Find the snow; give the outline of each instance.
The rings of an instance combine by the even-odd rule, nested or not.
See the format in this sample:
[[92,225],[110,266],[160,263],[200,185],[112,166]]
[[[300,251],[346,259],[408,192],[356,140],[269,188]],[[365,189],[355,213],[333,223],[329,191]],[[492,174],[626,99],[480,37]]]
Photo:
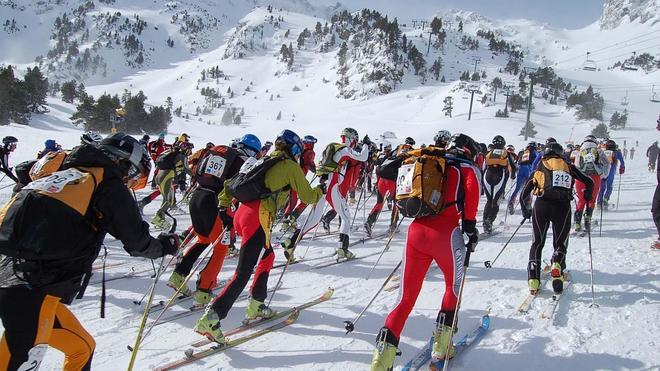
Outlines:
[[[546,293],[536,300],[528,315],[515,310],[526,294],[526,267],[531,235],[529,222],[523,226],[492,269],[485,269],[482,262],[493,259],[521,220],[520,213],[508,217],[502,233],[480,243],[469,267],[457,336],[469,330],[487,308],[491,308],[491,331],[477,344],[451,364],[453,368],[468,370],[499,370],[526,369],[547,370],[656,369],[660,364],[658,326],[660,307],[660,255],[647,247],[656,237],[649,207],[656,182],[654,173],[646,171],[645,148],[659,136],[652,126],[660,106],[649,101],[653,83],[660,93],[660,74],[606,69],[641,48],[657,56],[657,23],[624,22],[615,29],[601,30],[597,22],[580,30],[562,30],[524,20],[491,20],[463,12],[466,33],[472,36],[481,26],[523,46],[529,66],[550,65],[563,78],[584,89],[591,83],[606,99],[605,117],[622,108],[621,100],[628,95],[628,129],[610,132],[619,145],[625,140],[629,149],[638,141],[635,160],[628,162],[621,180],[621,199],[618,210],[604,213],[602,237],[596,231],[592,236],[595,300],[601,307],[592,309],[587,238],[571,238],[567,263],[574,280],[561,302],[554,322],[538,319],[542,304],[550,300]],[[507,60],[503,55],[492,59],[482,38],[480,51],[465,53],[455,47],[456,30],[449,32],[443,72],[448,83],[430,81],[425,86],[409,74],[391,95],[337,99],[335,51],[320,54],[312,48],[297,51],[295,66],[290,72],[276,57],[287,29],[292,30],[287,42],[294,42],[305,27],[312,30],[323,11],[308,8],[304,1],[280,1],[285,22],[264,32],[266,47],[241,59],[224,58],[227,44],[239,21],[253,27],[265,24],[266,8],[252,8],[252,2],[236,2],[209,49],[162,51],[154,65],[139,72],[124,68],[101,84],[87,86],[91,95],[143,90],[152,104],[163,104],[168,95],[191,119],[175,118],[169,129],[167,141],[184,131],[198,147],[209,141],[220,144],[249,132],[271,141],[284,128],[318,137],[317,154],[327,142],[337,140],[342,127],[351,126],[374,139],[387,131],[428,144],[439,129],[466,133],[487,144],[498,133],[518,148],[525,142],[518,134],[525,123],[526,112],[512,113],[509,119],[494,118],[494,113],[504,105],[504,95],[485,106],[478,102],[482,95],[476,93],[472,116],[468,121],[469,94],[455,80],[461,71],[473,69],[472,56],[482,57],[479,70],[517,86],[517,78],[497,72]],[[336,289],[333,299],[304,311],[295,325],[194,364],[186,369],[231,369],[368,370],[375,336],[397,299],[397,292],[383,292],[356,325],[356,331],[346,336],[342,321],[354,319],[401,258],[408,222],[404,223],[369,281],[365,279],[377,256],[313,271],[308,263],[291,265],[271,305],[281,310],[319,296],[329,285]],[[143,308],[132,304],[148,290],[153,280],[146,273],[137,277],[108,282],[107,319],[98,319],[100,284],[91,284],[84,298],[70,307],[98,342],[93,369],[115,370],[127,364]],[[34,116],[30,125],[0,126],[0,137],[11,134],[19,138],[19,146],[10,159],[12,165],[33,157],[49,137],[70,148],[78,143],[81,130],[69,122],[76,107],[53,97],[48,102],[50,113]],[[421,294],[403,332],[398,368],[430,337],[445,283],[435,268],[429,272]],[[191,330],[198,314],[156,327],[139,352],[136,368],[145,370],[182,356],[187,344],[200,337]],[[535,99],[532,119],[538,131],[537,141],[553,135],[561,142],[580,141],[598,122],[576,120],[573,111]],[[198,118],[191,114],[204,102],[196,87],[216,87],[224,94],[229,86],[236,94],[227,104],[246,110],[241,126],[220,126],[223,108]],[[21,36],[34,48],[16,51],[17,43],[0,36],[0,61],[27,65],[47,47],[37,33],[47,34],[54,14],[42,13],[44,28]],[[109,262],[128,261],[125,265],[107,268],[110,277],[152,267],[149,261],[127,257],[116,240],[108,237]],[[160,14],[141,1],[117,2],[114,7],[130,7],[165,33],[171,14]],[[336,236],[302,243],[298,253],[313,257],[328,254],[336,248]],[[199,82],[201,69],[218,65],[231,80]],[[227,329],[239,324],[247,302],[239,300],[222,324]],[[380,251],[386,242],[371,240],[352,249],[360,256]],[[593,56],[601,70],[589,73],[581,69],[587,52],[604,48]],[[43,369],[59,369],[63,358],[56,350],[49,350]],[[419,30],[408,26],[402,30],[421,50],[426,51]],[[442,111],[445,96],[454,96],[454,117],[445,117]],[[219,279],[232,276],[237,260],[226,260]],[[171,292],[161,280],[156,291],[156,300],[166,299]],[[0,203],[10,198],[7,178],[0,183]],[[159,199],[146,208],[145,220],[152,218]],[[374,234],[386,230],[385,215],[381,217]],[[189,224],[189,216],[178,216],[180,230]],[[548,260],[552,249],[549,235],[543,258]],[[272,286],[282,270],[277,268],[269,275]],[[276,264],[284,260],[280,248],[276,248]],[[360,210],[355,224],[361,225],[366,215]],[[176,306],[171,313],[186,311],[186,306]],[[22,23],[38,24],[37,20],[25,17]],[[351,238],[352,242],[362,237],[357,231]],[[432,62],[437,52],[433,50],[427,61]],[[401,139],[386,139],[396,146]],[[148,37],[166,40],[161,34]],[[275,120],[281,110],[282,120]]]

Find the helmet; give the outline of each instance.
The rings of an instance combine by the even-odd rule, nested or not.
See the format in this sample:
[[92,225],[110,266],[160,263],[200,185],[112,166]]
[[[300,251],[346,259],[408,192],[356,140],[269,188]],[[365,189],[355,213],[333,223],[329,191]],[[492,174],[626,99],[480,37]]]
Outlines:
[[81,144],[96,144],[100,142],[103,138],[99,133],[98,131],[87,131],[81,135]]
[[507,145],[506,148],[507,151],[510,152],[515,152],[515,147],[512,145]]
[[317,143],[317,139],[314,136],[310,135],[306,135],[303,139],[303,144],[313,144]]
[[504,147],[506,144],[505,138],[500,135],[498,135],[493,138],[492,143],[496,148],[504,148]]
[[12,136],[5,136],[2,140],[3,144],[6,149],[10,145],[18,142],[18,139],[16,137]]
[[455,154],[473,161],[476,157],[480,151],[480,144],[475,141],[470,137],[464,134],[454,134],[452,137],[448,147],[448,151]]
[[359,136],[357,131],[355,129],[351,128],[346,128],[342,131],[341,135],[346,143],[352,143],[353,141],[357,142],[359,140]]
[[247,148],[253,150],[254,152],[258,152],[261,151],[262,147],[261,142],[255,135],[251,134],[245,134],[245,135],[241,137],[238,143],[239,144],[239,148]]
[[146,134],[144,136],[143,134],[142,140],[146,142],[148,142],[150,140],[150,136]]
[[597,138],[593,135],[589,135],[587,136],[586,136],[583,142],[591,142],[595,144],[599,144],[597,142]]
[[214,147],[215,146],[214,143],[210,142],[208,142],[205,147],[206,149],[210,149]]
[[405,140],[405,144],[407,144],[413,146],[414,146],[416,142],[415,141],[412,137],[407,137]]
[[527,148],[531,148],[535,149],[537,145],[535,141],[532,141],[527,144]]
[[190,138],[188,134],[184,133],[183,133],[177,138],[181,141],[185,141],[189,139]]
[[553,137],[549,137],[548,139],[547,137],[545,144],[546,146],[551,143],[555,143],[558,141]]
[[151,160],[144,146],[140,145],[138,141],[132,137],[122,132],[118,132],[101,140],[98,147],[109,157],[121,161],[127,162],[129,164],[128,168],[124,170],[128,179],[136,179],[142,176],[148,175],[151,167]]
[[484,154],[488,152],[488,146],[484,143],[479,143],[479,148],[481,153],[485,153]]
[[159,139],[165,139],[165,132],[160,132],[158,136]]
[[563,148],[559,143],[555,142],[551,142],[546,145],[544,152],[544,157],[555,156],[562,156],[564,152]]
[[46,149],[57,149],[58,145],[56,141],[52,139],[49,139],[44,142],[44,144]]
[[[285,143],[289,146],[292,156],[299,156],[302,152],[302,142],[297,134],[289,129],[285,129],[277,137],[276,141],[280,141]],[[357,138],[357,135],[354,137]],[[354,129],[350,129],[354,131]],[[343,130],[346,131],[347,129]]]
[[605,142],[605,148],[608,150],[616,150],[617,145],[616,144],[613,140],[609,139]]
[[570,151],[574,150],[575,147],[574,146],[572,143],[568,143],[566,146],[567,151],[568,150],[572,150]]
[[444,147],[451,139],[451,134],[449,131],[445,130],[439,130],[433,139],[434,139],[436,146],[440,146]]
[[383,150],[391,151],[392,149],[392,144],[388,142],[383,145]]

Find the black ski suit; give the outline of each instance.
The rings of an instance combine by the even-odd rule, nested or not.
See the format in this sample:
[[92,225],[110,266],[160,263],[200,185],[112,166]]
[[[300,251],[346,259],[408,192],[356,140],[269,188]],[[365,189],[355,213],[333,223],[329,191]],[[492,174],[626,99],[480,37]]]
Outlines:
[[[658,238],[660,241],[660,167],[658,167],[656,171],[657,184],[653,199],[652,206],[652,212],[653,218],[658,234]],[[660,161],[660,151],[658,151],[656,159]]]
[[650,171],[651,171],[655,170],[658,157],[660,153],[660,149],[657,142],[654,142],[647,150],[646,155],[648,158],[649,164],[648,162],[649,170]]
[[[593,187],[593,182],[591,178],[580,171],[572,164],[568,164],[571,179],[570,188],[557,192],[547,191],[537,197],[531,212],[531,218],[533,230],[533,239],[529,254],[528,271],[528,279],[540,279],[542,250],[544,246],[548,228],[552,222],[553,232],[553,249],[552,262],[559,262],[563,271],[566,266],[565,260],[571,226],[571,202],[575,179],[577,179],[585,184],[585,198],[591,198]],[[524,208],[531,203],[532,191],[537,186],[533,174],[520,195],[520,204],[523,211],[523,216],[528,217],[530,212]],[[538,167],[544,166],[543,160],[554,158],[545,156]]]
[[495,149],[486,154],[485,167],[483,178],[484,189],[487,200],[483,214],[484,231],[490,230],[495,219],[499,211],[499,201],[504,196],[507,182],[510,176],[512,180],[516,180],[516,173],[517,169],[513,155],[508,152],[504,159],[496,160],[491,160],[494,151],[500,150],[506,152],[504,149]]

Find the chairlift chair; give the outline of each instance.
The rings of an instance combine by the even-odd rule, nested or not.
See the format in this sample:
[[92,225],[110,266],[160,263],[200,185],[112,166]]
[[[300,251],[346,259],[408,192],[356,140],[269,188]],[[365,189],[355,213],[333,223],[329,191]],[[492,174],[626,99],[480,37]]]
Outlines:
[[584,61],[582,69],[586,71],[592,71],[590,72],[597,71],[597,66],[594,60],[589,59],[590,52],[585,53],[587,54],[586,60]]

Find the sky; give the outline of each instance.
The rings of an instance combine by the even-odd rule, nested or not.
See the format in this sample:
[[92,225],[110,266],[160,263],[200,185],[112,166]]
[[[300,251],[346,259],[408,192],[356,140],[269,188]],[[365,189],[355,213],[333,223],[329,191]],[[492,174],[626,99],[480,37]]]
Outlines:
[[[439,10],[455,8],[475,11],[485,16],[497,19],[509,19],[524,18],[540,22],[545,22],[558,28],[576,29],[584,27],[599,19],[605,0],[441,0],[339,0],[339,2],[350,9],[357,9],[366,7],[379,9],[386,13],[396,13],[399,18],[419,18],[426,14],[432,14]],[[334,5],[338,0],[308,0],[313,4],[320,5]]]

